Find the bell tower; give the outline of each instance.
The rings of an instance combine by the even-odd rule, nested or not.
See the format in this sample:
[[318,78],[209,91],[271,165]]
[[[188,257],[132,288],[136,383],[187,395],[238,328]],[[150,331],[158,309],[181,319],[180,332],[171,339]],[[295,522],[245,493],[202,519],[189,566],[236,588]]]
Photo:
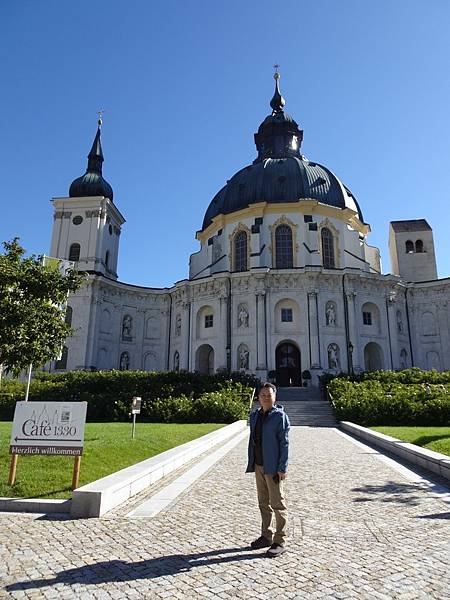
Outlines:
[[428,281],[437,279],[437,271],[433,236],[433,232],[430,226],[425,219],[414,220],[394,221],[390,222],[389,241],[389,247],[392,273],[401,277],[407,281],[414,282]]
[[117,279],[118,252],[121,227],[125,220],[113,201],[113,190],[102,174],[102,165],[104,160],[101,142],[101,131],[102,121],[99,117],[97,132],[91,149],[89,153],[86,173],[72,182],[68,197],[53,198],[54,214],[54,222],[50,254],[55,257],[67,259],[75,262],[78,270],[103,275],[112,279]]

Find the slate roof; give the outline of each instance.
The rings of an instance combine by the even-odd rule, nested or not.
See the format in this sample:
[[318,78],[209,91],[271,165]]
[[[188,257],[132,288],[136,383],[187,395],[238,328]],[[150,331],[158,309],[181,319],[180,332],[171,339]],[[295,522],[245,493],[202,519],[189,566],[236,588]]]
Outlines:
[[428,231],[432,231],[430,226],[425,219],[417,219],[415,220],[407,220],[391,221],[390,223],[392,227],[395,232],[407,232]]

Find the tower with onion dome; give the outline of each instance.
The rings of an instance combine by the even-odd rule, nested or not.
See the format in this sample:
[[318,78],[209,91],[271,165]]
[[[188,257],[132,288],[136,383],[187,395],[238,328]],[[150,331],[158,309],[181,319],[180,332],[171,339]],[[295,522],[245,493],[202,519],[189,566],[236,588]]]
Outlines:
[[104,160],[101,142],[102,119],[99,117],[97,131],[88,158],[86,172],[71,183],[68,197],[53,198],[54,214],[54,222],[50,254],[53,256],[67,259],[75,262],[78,270],[101,274],[116,280],[121,227],[125,220],[113,201],[113,191],[111,186],[103,177],[102,168]]

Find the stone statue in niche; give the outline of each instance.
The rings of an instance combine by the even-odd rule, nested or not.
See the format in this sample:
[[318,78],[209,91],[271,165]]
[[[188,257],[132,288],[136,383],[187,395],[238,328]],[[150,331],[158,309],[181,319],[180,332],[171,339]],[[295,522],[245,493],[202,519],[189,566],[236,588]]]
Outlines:
[[328,367],[329,369],[338,370],[340,369],[339,350],[337,344],[333,343],[328,346]]
[[326,308],[326,325],[329,326],[335,326],[336,324],[336,312],[334,303],[330,302],[328,302]]
[[248,311],[246,305],[242,304],[239,306],[238,313],[238,327],[248,327],[249,316]]
[[249,368],[249,353],[248,349],[245,345],[241,345],[239,348],[239,369],[242,370],[248,370]]
[[128,341],[132,339],[132,317],[129,315],[125,315],[123,319],[122,326],[122,339]]
[[181,334],[181,315],[179,314],[177,314],[176,319],[176,323],[175,334],[176,336],[180,336]]
[[402,315],[400,311],[397,311],[396,316],[397,326],[397,330],[399,334],[403,333],[403,326]]
[[129,370],[130,366],[130,358],[128,352],[124,352],[121,354],[120,361],[120,370]]

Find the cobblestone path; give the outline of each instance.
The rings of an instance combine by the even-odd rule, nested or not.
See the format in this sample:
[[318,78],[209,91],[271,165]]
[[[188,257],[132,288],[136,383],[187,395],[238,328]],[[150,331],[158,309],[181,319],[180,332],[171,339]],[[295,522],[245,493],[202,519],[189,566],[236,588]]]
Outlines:
[[248,543],[260,534],[253,475],[245,475],[246,443],[241,443],[168,508],[153,519],[129,519],[121,509],[101,519],[78,520],[0,513],[0,598],[47,598],[62,599],[127,598],[172,599],[221,598],[391,599],[450,598],[450,505],[437,497],[423,484],[410,480],[366,448],[353,443],[333,429],[296,427],[291,430],[292,448],[287,492],[291,518],[289,552],[276,559],[268,559],[248,548]]

